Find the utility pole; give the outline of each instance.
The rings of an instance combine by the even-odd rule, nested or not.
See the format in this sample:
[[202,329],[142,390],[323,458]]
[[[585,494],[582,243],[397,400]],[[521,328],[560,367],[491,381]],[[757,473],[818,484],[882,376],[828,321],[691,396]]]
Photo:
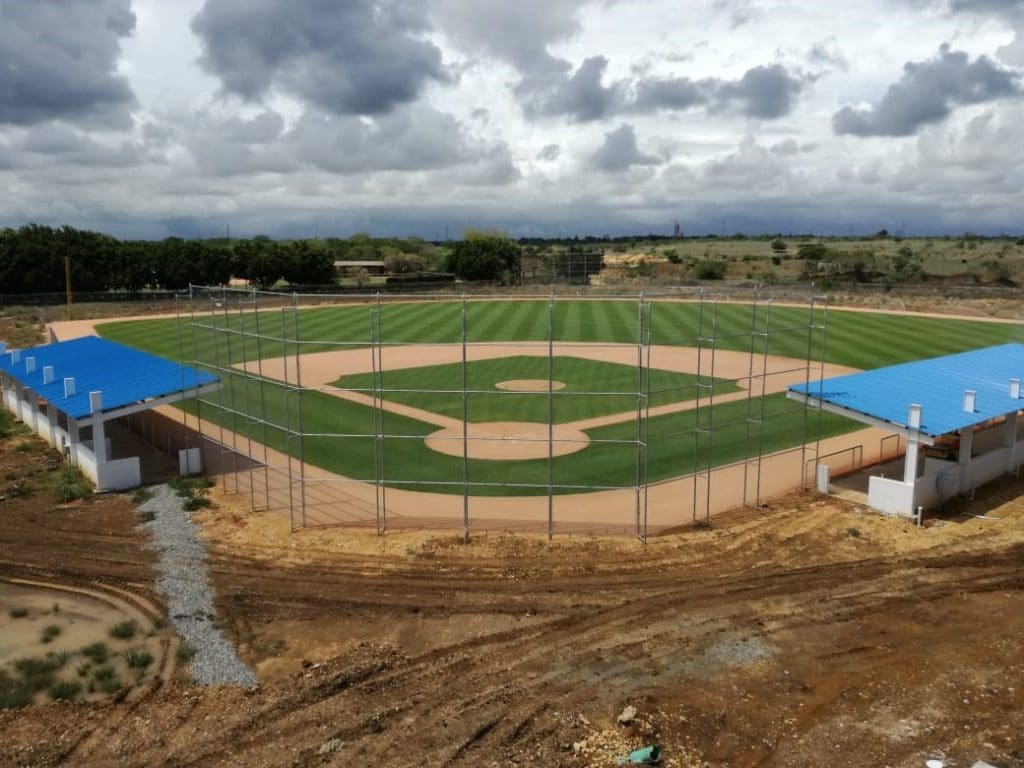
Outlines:
[[70,255],[65,254],[64,259],[65,272],[66,290],[67,314],[67,320],[72,321],[72,298],[71,275],[71,262]]

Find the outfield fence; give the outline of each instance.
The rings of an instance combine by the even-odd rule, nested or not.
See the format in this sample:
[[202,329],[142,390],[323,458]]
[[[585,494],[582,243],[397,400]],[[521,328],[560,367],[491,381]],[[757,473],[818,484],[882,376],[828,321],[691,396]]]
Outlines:
[[[286,510],[293,528],[344,525],[373,526],[378,531],[452,526],[468,537],[473,530],[503,529],[561,533],[629,533],[639,538],[709,518],[728,507],[760,505],[765,498],[807,485],[806,469],[824,456],[820,411],[784,398],[786,384],[811,382],[826,376],[828,300],[809,294],[801,313],[775,311],[773,298],[756,292],[600,296],[600,300],[552,295],[475,299],[464,295],[324,297],[196,285],[177,303],[178,355],[186,365],[218,373],[223,388],[191,402],[182,418],[183,435],[191,435],[226,491],[248,496],[252,507]],[[522,302],[512,311],[497,312],[497,301]]]

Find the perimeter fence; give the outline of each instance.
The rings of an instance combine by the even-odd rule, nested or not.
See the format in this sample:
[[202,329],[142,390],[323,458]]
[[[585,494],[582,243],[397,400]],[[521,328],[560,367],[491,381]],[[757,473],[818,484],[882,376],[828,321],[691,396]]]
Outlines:
[[646,541],[647,535],[702,520],[727,507],[760,505],[765,497],[805,486],[805,469],[821,453],[822,412],[785,398],[786,385],[825,377],[828,300],[810,295],[802,306],[775,306],[773,298],[758,293],[606,296],[597,299],[553,296],[473,299],[464,295],[326,297],[279,293],[194,285],[178,305],[178,348],[183,363],[219,374],[223,388],[188,403],[182,423],[201,436],[208,471],[219,474],[224,490],[248,495],[253,507],[286,510],[294,527],[355,525],[387,530],[436,527],[459,528],[467,538],[472,530],[627,533]]

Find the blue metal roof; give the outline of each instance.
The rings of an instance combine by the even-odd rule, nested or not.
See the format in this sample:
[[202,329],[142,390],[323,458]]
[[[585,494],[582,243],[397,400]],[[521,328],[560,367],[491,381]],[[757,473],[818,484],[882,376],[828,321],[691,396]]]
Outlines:
[[[1010,398],[1010,379],[1024,379],[1024,344],[1011,343],[987,348],[890,366],[869,371],[789,386],[789,391],[811,396],[832,405],[906,428],[909,404],[922,405],[920,431],[931,436],[944,435],[1024,408],[1024,400]],[[976,391],[975,410],[970,413],[963,411],[965,390]]]
[[[11,351],[0,355],[0,369],[76,420],[91,415],[89,396],[90,391],[101,391],[103,411],[108,412],[129,405],[174,394],[219,381],[217,377],[139,350],[96,336],[85,337],[44,345],[20,351],[20,362],[14,363]],[[64,377],[74,377],[76,394],[65,398]],[[44,366],[54,366],[54,382],[43,384]],[[28,357],[35,357],[36,367],[32,373],[27,372]]]

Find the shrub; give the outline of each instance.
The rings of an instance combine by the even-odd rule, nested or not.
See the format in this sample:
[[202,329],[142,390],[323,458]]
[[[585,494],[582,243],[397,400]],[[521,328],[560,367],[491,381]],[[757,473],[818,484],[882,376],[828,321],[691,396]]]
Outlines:
[[176,652],[176,658],[179,663],[187,663],[193,659],[196,653],[196,649],[189,642],[183,642],[178,648]]
[[42,643],[49,643],[61,634],[62,628],[58,625],[47,625],[43,630],[41,634],[40,641]]
[[82,648],[80,652],[84,657],[97,664],[103,664],[108,659],[109,653],[106,645],[101,642],[96,642]]
[[131,495],[131,499],[134,504],[139,505],[143,504],[152,499],[153,495],[153,492],[147,488],[137,488]]
[[137,623],[133,620],[124,620],[112,626],[109,631],[110,636],[117,639],[130,639],[135,636],[137,629]]
[[109,677],[111,678],[101,680],[97,679],[95,682],[95,687],[105,694],[112,694],[118,692],[122,687],[121,681],[116,677]]
[[153,660],[153,655],[144,649],[131,649],[122,656],[128,668],[143,670],[150,665]]
[[64,503],[87,497],[92,491],[92,484],[81,472],[78,468],[68,465],[64,465],[57,474],[53,482],[53,492],[59,502]]
[[33,442],[29,440],[21,440],[15,445],[14,450],[20,453],[27,453],[32,451],[35,446]]
[[706,280],[716,280],[725,278],[727,266],[726,262],[714,260],[706,260],[699,263],[696,270],[696,278]]
[[770,246],[773,251],[777,253],[785,253],[787,250],[787,245],[785,241],[780,238],[772,240]]
[[48,691],[49,696],[54,700],[71,700],[78,696],[82,689],[81,684],[76,681],[58,681],[49,686]]
[[9,616],[14,619],[27,617],[30,611],[26,608],[15,608],[10,610],[9,611]]

